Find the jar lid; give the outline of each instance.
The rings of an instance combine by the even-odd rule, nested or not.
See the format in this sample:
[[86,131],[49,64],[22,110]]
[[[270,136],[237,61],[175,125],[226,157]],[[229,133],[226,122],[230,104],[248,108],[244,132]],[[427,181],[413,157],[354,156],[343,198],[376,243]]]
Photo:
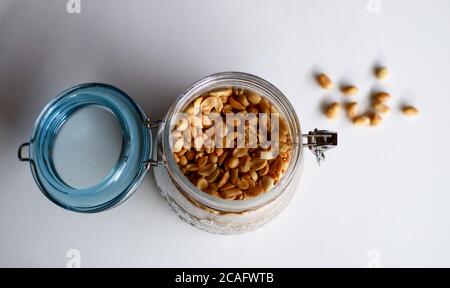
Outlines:
[[19,158],[29,161],[34,178],[41,190],[50,200],[68,210],[90,213],[102,211],[120,204],[130,196],[141,182],[146,173],[146,163],[152,152],[152,140],[151,133],[146,124],[147,117],[135,101],[122,91],[110,85],[93,83],[76,86],[65,91],[59,95],[45,107],[35,124],[30,143],[23,144],[21,148],[29,145],[29,158],[23,158],[19,149]]

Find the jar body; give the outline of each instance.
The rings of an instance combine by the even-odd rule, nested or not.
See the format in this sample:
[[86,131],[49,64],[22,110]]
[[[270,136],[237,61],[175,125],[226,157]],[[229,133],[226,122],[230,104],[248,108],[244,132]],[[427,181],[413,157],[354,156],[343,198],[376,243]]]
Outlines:
[[[209,76],[197,82],[183,94],[179,97],[177,101],[168,112],[163,122],[162,129],[157,133],[158,141],[157,152],[164,161],[164,165],[158,166],[153,168],[156,181],[162,195],[180,218],[195,227],[208,232],[222,234],[237,234],[251,231],[267,223],[287,207],[298,187],[303,168],[303,158],[300,127],[294,110],[284,95],[276,88],[265,80],[249,74],[234,72],[225,72]],[[206,91],[220,87],[231,87],[230,86],[248,89],[258,93],[272,102],[285,118],[291,131],[294,141],[293,155],[287,171],[280,182],[270,191],[252,200],[228,200],[218,199],[199,190],[182,174],[173,159],[171,150],[168,144],[171,127],[170,124],[174,116],[178,112],[191,101]]]
[[253,210],[240,212],[222,212],[206,209],[191,200],[184,195],[173,181],[165,167],[154,167],[153,171],[157,185],[160,190],[162,196],[168,203],[174,212],[183,220],[195,227],[210,233],[231,235],[234,234],[239,234],[252,231],[266,224],[286,208],[292,199],[298,187],[304,164],[303,157],[300,162],[300,167],[295,173],[294,179],[281,195],[269,203],[259,208]]

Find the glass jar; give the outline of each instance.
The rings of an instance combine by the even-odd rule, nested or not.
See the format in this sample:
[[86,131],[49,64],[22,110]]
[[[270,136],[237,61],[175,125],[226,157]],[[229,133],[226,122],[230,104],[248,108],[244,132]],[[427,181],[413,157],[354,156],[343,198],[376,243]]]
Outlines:
[[[30,141],[21,145],[18,152],[20,160],[29,162],[35,180],[42,192],[52,201],[63,208],[78,212],[92,213],[109,209],[123,202],[133,193],[149,169],[153,170],[157,185],[160,189],[162,195],[177,214],[188,223],[205,231],[222,234],[236,234],[250,231],[257,228],[271,220],[287,206],[296,191],[303,169],[303,148],[308,147],[315,155],[319,163],[325,158],[323,152],[337,145],[337,133],[318,129],[303,135],[294,109],[282,92],[268,82],[254,75],[237,72],[224,72],[209,76],[197,82],[184,92],[175,102],[162,120],[156,121],[150,120],[135,102],[123,92],[111,86],[103,84],[85,84],[74,87],[64,92],[48,104],[37,120]],[[182,173],[174,159],[170,145],[171,130],[176,114],[182,111],[194,99],[208,91],[222,87],[243,88],[258,94],[273,104],[287,123],[293,140],[292,154],[287,171],[273,189],[252,199],[244,200],[225,200],[210,195],[196,188]],[[115,165],[97,182],[84,180],[85,174],[92,175],[97,173],[85,172],[90,169],[78,169],[82,176],[75,176],[90,184],[80,187],[70,184],[71,176],[62,178],[64,165],[55,163],[67,163],[63,160],[57,162],[55,156],[72,154],[72,150],[56,153],[55,148],[63,145],[58,143],[72,143],[57,141],[66,122],[73,117],[76,112],[91,105],[104,109],[116,117],[121,133],[121,146]],[[28,146],[28,156],[24,157],[22,150]],[[65,129],[70,133],[81,129]],[[71,158],[79,160],[85,154]]]

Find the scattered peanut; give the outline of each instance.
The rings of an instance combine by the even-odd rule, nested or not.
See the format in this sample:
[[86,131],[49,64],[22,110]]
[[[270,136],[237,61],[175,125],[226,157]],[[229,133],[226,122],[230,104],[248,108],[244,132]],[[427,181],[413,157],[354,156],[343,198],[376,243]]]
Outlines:
[[389,93],[385,92],[377,92],[373,97],[374,103],[383,103],[387,102],[390,98],[391,97]]
[[402,107],[401,111],[407,116],[414,116],[418,114],[419,113],[418,109],[413,106],[405,106],[403,107]]
[[[373,126],[377,126],[381,124],[383,120],[380,114],[388,114],[391,110],[386,103],[390,100],[391,96],[390,94],[384,91],[378,91],[371,96],[371,108],[365,113],[358,116],[358,106],[357,102],[348,102],[344,104],[345,110],[348,117],[354,125],[361,126],[368,125]],[[337,102],[333,102],[323,109],[325,116],[329,119],[334,119],[340,114],[341,104]],[[329,77],[325,74],[321,73],[321,74],[316,75],[316,80],[321,87],[325,89],[331,89],[333,85]],[[382,66],[378,66],[374,68],[373,72],[378,80],[384,80],[389,76],[389,72],[388,68]],[[277,179],[277,172],[272,168],[273,164],[271,164],[271,168],[267,171],[267,167],[257,167],[260,169],[255,170],[260,177],[267,175],[271,176],[273,179]],[[350,96],[355,94],[358,92],[358,88],[354,85],[346,85],[339,87],[344,96]],[[407,116],[414,116],[419,113],[418,108],[408,105],[401,107],[401,112]],[[264,152],[260,155],[263,155],[265,159],[272,159],[269,152]],[[282,162],[284,167],[287,167],[289,163]],[[281,143],[279,147],[283,147]],[[278,167],[278,164],[274,167]]]
[[335,102],[333,102],[325,108],[325,114],[328,119],[333,119],[337,117],[341,109],[341,105],[339,103]]
[[358,126],[362,126],[370,124],[370,118],[368,116],[364,115],[362,115],[355,117],[353,120],[353,124]]
[[316,76],[316,77],[318,84],[324,89],[330,90],[333,86],[333,84],[329,77],[326,74],[322,73]]
[[356,86],[352,85],[349,85],[341,87],[341,90],[343,94],[347,96],[351,96],[357,93],[358,92],[358,88]]
[[370,116],[370,125],[373,126],[378,126],[380,123],[381,125],[382,119],[380,115],[376,113],[372,113]]
[[373,109],[377,112],[382,114],[386,114],[390,112],[390,108],[388,106],[383,103],[373,103]]
[[375,70],[375,75],[379,80],[383,80],[387,78],[389,74],[389,70],[385,67],[376,67]]
[[351,102],[346,104],[346,112],[348,117],[352,119],[353,118],[357,115],[358,107],[358,106],[357,102]]

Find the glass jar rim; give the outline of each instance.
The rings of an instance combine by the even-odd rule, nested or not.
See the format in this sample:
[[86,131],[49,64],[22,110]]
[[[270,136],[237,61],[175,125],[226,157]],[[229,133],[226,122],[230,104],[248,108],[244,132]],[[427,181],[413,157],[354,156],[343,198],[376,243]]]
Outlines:
[[[151,131],[145,126],[146,115],[136,102],[125,93],[114,86],[101,83],[88,83],[75,86],[64,91],[46,105],[36,121],[28,144],[29,148],[29,157],[30,167],[35,181],[42,192],[47,198],[59,206],[72,211],[86,213],[93,213],[103,211],[114,207],[122,203],[130,197],[146,175],[147,170],[143,162],[147,160],[152,152],[153,146]],[[86,188],[80,189],[71,186],[60,178],[54,167],[52,157],[54,142],[61,128],[71,117],[76,111],[92,105],[102,107],[111,112],[120,124],[124,143],[119,159],[108,175],[95,185]]]
[[[271,83],[257,76],[248,73],[238,72],[221,72],[203,78],[195,83],[182,94],[178,98],[175,103],[169,110],[164,119],[164,127],[161,139],[163,152],[166,159],[166,167],[172,179],[178,187],[191,199],[209,208],[223,212],[242,212],[256,209],[265,205],[271,202],[280,196],[291,182],[295,171],[299,168],[302,156],[303,158],[301,135],[301,127],[296,113],[293,107],[285,95]],[[269,191],[252,199],[240,200],[230,200],[222,199],[208,194],[200,190],[183,175],[173,157],[170,145],[171,126],[172,118],[176,113],[180,112],[196,97],[204,93],[222,87],[238,87],[250,90],[256,92],[276,105],[280,112],[287,122],[293,139],[292,157],[287,170],[279,182]]]

